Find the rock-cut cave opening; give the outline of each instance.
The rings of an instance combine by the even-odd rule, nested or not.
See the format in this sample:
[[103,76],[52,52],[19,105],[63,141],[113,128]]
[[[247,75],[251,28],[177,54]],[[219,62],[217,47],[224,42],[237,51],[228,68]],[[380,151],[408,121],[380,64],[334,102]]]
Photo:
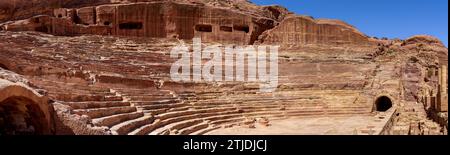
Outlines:
[[233,26],[234,30],[238,31],[242,31],[246,33],[249,33],[250,31],[250,30],[249,26],[245,25],[235,25]]
[[44,133],[45,128],[43,125],[45,122],[45,117],[43,113],[36,104],[32,104],[32,101],[24,98],[13,97],[0,102],[0,135],[39,135]]
[[195,30],[199,32],[212,32],[213,30],[212,25],[206,25],[200,24],[202,25],[197,25],[195,26]]
[[123,23],[119,24],[119,29],[127,29],[131,30],[136,29],[142,29],[143,27],[143,23],[141,22],[129,22],[127,23]]
[[376,111],[383,112],[384,112],[390,109],[392,106],[393,105],[391,99],[389,97],[383,96],[381,97],[380,97],[376,100],[375,104],[376,108]]

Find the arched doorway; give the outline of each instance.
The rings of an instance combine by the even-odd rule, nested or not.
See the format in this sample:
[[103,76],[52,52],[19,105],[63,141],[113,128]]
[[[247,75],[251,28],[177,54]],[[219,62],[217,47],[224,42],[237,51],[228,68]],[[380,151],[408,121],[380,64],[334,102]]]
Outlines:
[[377,99],[375,102],[375,107],[376,111],[383,112],[384,112],[390,109],[393,105],[392,101],[389,97],[385,96],[382,96],[378,98]]
[[0,79],[0,135],[40,135],[45,134],[45,135],[54,133],[54,126],[52,120],[52,116],[53,110],[51,106],[48,102],[48,98],[39,94],[28,87],[20,83],[13,83],[4,79]]
[[25,98],[19,97],[12,97],[0,102],[0,135],[38,135],[45,134],[46,127],[45,125],[47,122],[44,114],[38,106],[30,100]]

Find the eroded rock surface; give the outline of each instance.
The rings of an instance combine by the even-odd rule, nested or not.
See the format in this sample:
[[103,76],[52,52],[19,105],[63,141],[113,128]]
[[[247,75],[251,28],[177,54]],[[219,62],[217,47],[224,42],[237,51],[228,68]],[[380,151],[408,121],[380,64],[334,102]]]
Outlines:
[[27,81],[17,74],[4,70],[0,67],[0,135],[23,135],[46,134],[52,134],[55,130],[52,123],[53,111],[53,107],[48,104],[48,99],[45,95],[40,94],[28,86]]
[[[319,19],[293,14],[281,6],[257,6],[244,0],[232,1],[204,0],[104,1],[72,1],[68,0],[55,7],[50,7],[22,1],[0,1],[0,21],[6,21],[0,25],[0,67],[6,70],[0,74],[0,78],[12,82],[20,82],[29,85],[29,90],[43,92],[52,102],[43,105],[53,107],[42,113],[53,113],[53,131],[46,134],[110,134],[117,135],[194,134],[206,134],[214,130],[239,126],[250,128],[271,127],[279,119],[288,120],[309,117],[324,117],[373,118],[358,127],[351,125],[344,131],[352,131],[356,134],[446,134],[448,123],[447,83],[448,49],[438,40],[429,36],[415,36],[405,40],[381,40],[368,37],[349,24],[337,20]],[[244,45],[280,45],[279,58],[279,82],[277,90],[272,93],[260,93],[258,83],[228,82],[175,82],[170,79],[170,67],[177,60],[170,57],[170,49],[182,43],[192,48],[192,38],[201,37],[204,46],[219,43]],[[32,8],[42,12],[35,12],[17,8]],[[43,4],[53,4],[57,1],[49,1]],[[346,124],[338,124],[345,128]]]

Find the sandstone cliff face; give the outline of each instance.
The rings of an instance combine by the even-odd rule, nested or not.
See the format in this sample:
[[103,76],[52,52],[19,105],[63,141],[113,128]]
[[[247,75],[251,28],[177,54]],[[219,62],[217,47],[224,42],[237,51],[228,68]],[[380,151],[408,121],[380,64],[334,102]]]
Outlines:
[[[191,39],[195,37],[200,37],[205,41],[241,44],[252,44],[257,43],[286,45],[325,44],[343,45],[348,44],[369,44],[369,39],[355,28],[341,21],[320,19],[316,20],[303,16],[292,15],[287,9],[279,6],[266,6],[262,7],[254,5],[246,1],[217,1],[207,0],[185,1],[147,1],[143,0],[142,3],[133,3],[129,1],[114,1],[112,5],[97,5],[106,2],[101,1],[78,3],[71,1],[63,1],[59,6],[75,7],[85,5],[93,5],[88,7],[72,9],[54,8],[53,13],[32,12],[33,15],[48,15],[46,16],[39,16],[9,24],[0,25],[3,29],[11,31],[38,31],[58,35],[77,35],[88,34],[107,35],[153,37],[170,37],[182,39]],[[13,19],[19,19],[26,16],[14,15]],[[28,3],[22,2],[23,7],[30,7]]]
[[328,44],[337,45],[354,44],[358,44],[363,45],[370,44],[368,37],[363,34],[353,27],[341,21],[333,20],[316,20],[309,17],[301,16],[290,16],[284,20],[277,26],[273,29],[266,32],[261,38],[261,42],[265,44],[297,45],[316,44]]
[[417,36],[413,36],[405,40],[405,45],[415,45],[419,44],[433,46],[441,47],[445,48],[445,46],[439,39],[432,36],[426,35],[415,35]]
[[36,15],[40,15],[44,14],[48,15],[52,15],[54,9],[63,8],[79,8],[89,6],[97,6],[103,4],[126,4],[140,2],[173,2],[189,4],[196,4],[204,6],[217,7],[228,9],[237,10],[245,12],[249,14],[257,15],[277,19],[282,19],[284,14],[288,12],[288,10],[280,6],[257,6],[246,0],[2,0],[0,3],[0,23],[13,20],[19,20],[31,17]]
[[52,15],[54,9],[61,8],[67,8],[87,6],[102,4],[111,2],[108,0],[2,0],[0,3],[0,23],[13,20],[18,20],[28,18],[37,15],[41,15],[43,14],[48,15]]
[[[424,91],[435,92],[439,89],[436,85],[443,82],[436,79],[435,73],[429,77],[434,80],[426,81],[425,70],[436,70],[442,64],[438,61],[429,64],[428,59],[435,59],[436,51],[419,51],[418,45],[414,48],[403,43],[393,45],[387,44],[379,47],[354,45],[342,47],[336,46],[313,46],[307,45],[292,49],[280,50],[279,65],[279,86],[275,93],[258,93],[258,85],[253,83],[226,82],[182,83],[171,81],[169,74],[170,66],[175,60],[169,57],[170,48],[179,44],[178,39],[101,36],[87,36],[65,37],[48,35],[34,32],[0,32],[0,39],[9,41],[0,43],[0,60],[2,67],[23,75],[41,89],[48,90],[48,96],[62,104],[55,104],[58,116],[64,125],[57,125],[58,129],[73,129],[66,131],[57,131],[61,134],[147,134],[203,134],[209,131],[236,125],[247,125],[247,120],[263,118],[280,119],[292,117],[319,116],[371,115],[377,111],[375,107],[379,96],[388,96],[394,108],[407,108],[399,116],[393,127],[396,134],[406,134],[415,127],[401,125],[415,120],[416,113],[412,112],[404,103],[417,102],[436,107],[438,102],[436,95],[420,93]],[[434,131],[425,134],[439,134],[440,128],[430,124]],[[424,116],[420,114],[420,119],[428,120]],[[421,124],[421,129],[428,128]]]
[[[380,40],[367,37],[352,26],[342,21],[307,17],[293,14],[281,6],[257,6],[244,0],[143,0],[77,1],[61,1],[63,7],[44,9],[44,13],[17,9],[11,14],[3,12],[4,19],[23,19],[0,24],[0,67],[9,71],[1,79],[10,79],[20,75],[24,81],[37,90],[46,90],[48,98],[57,102],[52,104],[56,111],[54,125],[56,134],[124,134],[136,135],[159,134],[203,134],[222,128],[236,126],[251,126],[257,120],[267,120],[309,116],[352,116],[389,117],[390,123],[386,125],[387,130],[392,130],[394,134],[442,134],[440,126],[426,118],[427,112],[433,114],[441,125],[445,126],[446,101],[447,95],[447,74],[444,70],[448,64],[448,49],[437,39],[427,36],[415,36],[405,40]],[[277,91],[272,93],[261,93],[257,83],[223,82],[183,83],[172,81],[169,74],[172,63],[177,61],[170,57],[170,48],[182,43],[191,46],[193,37],[202,37],[205,46],[217,43],[238,44],[260,44],[281,45],[279,56],[279,83]],[[2,1],[4,8],[19,8],[11,1]],[[38,8],[43,6],[17,1],[23,4],[22,8]],[[355,129],[359,133],[367,133],[367,129]],[[426,129],[434,131],[415,132]]]
[[[257,10],[250,14],[241,10],[235,5],[213,5],[214,7],[209,6],[211,2],[199,3],[184,3],[165,1],[152,1],[145,3],[127,3],[111,5],[105,5],[72,9],[55,9],[52,15],[43,15],[37,16],[27,19],[1,25],[2,29],[10,31],[38,31],[58,35],[76,35],[89,34],[106,35],[129,36],[167,38],[191,39],[195,37],[200,37],[206,42],[210,41],[226,43],[245,44],[252,44],[257,40],[259,35],[268,29],[272,28],[276,22],[282,20],[287,12],[287,10],[276,6],[258,7]],[[249,5],[243,5],[243,7],[249,7]],[[96,3],[88,3],[92,5]]]

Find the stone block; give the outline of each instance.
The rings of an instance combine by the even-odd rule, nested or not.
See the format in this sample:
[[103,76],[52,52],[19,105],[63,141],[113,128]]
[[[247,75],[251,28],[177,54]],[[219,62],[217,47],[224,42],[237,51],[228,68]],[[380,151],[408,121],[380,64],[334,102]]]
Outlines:
[[77,9],[77,14],[78,20],[76,21],[78,24],[89,25],[94,25],[97,23],[95,22],[96,16],[94,7],[87,7],[83,8]]

